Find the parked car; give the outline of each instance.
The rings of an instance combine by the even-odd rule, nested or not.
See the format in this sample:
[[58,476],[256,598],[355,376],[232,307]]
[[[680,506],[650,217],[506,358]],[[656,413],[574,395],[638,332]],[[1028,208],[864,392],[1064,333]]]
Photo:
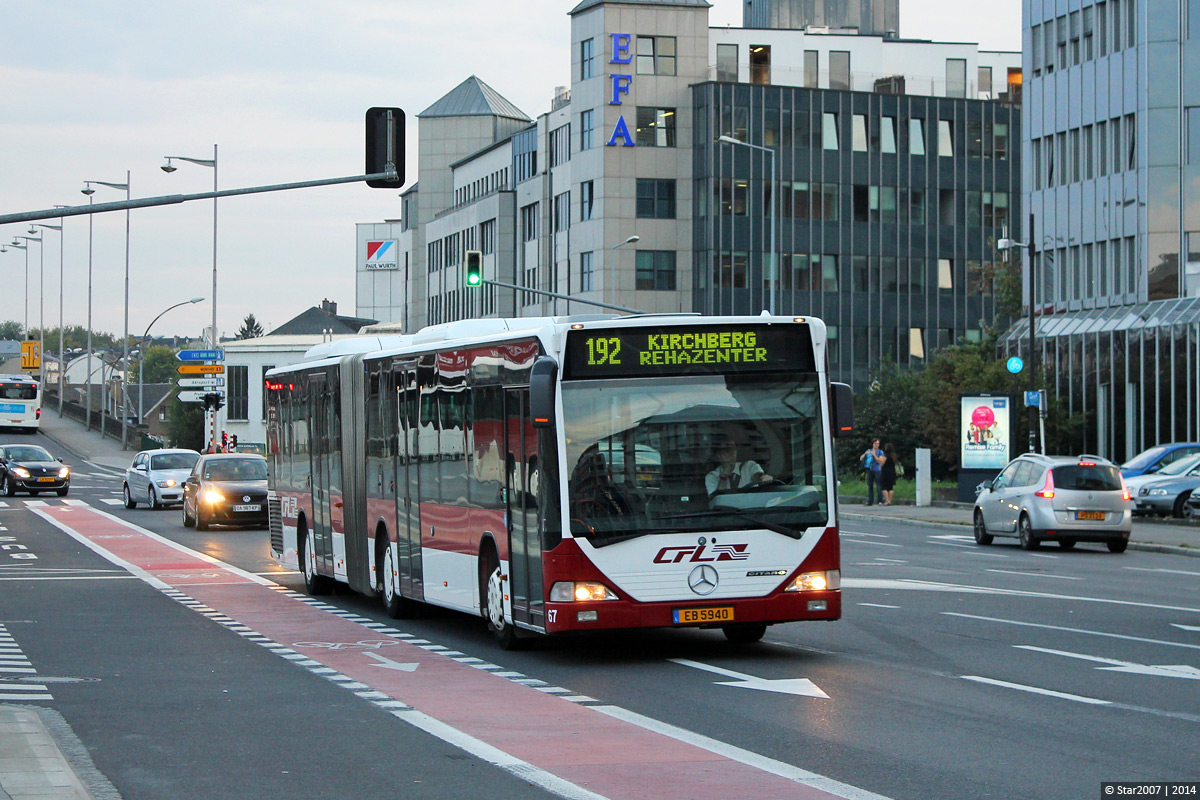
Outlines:
[[1042,541],[1056,541],[1062,549],[1070,549],[1078,542],[1103,542],[1113,554],[1125,552],[1132,527],[1132,505],[1128,490],[1116,465],[1098,456],[1051,456],[1029,453],[1012,460],[991,483],[986,486],[975,501],[973,515],[975,541],[980,545],[991,545],[994,536],[1018,537],[1022,549],[1035,550]]
[[133,509],[139,503],[143,503],[154,509],[159,509],[166,505],[181,504],[183,497],[183,485],[200,455],[197,451],[186,449],[156,449],[137,453],[126,472],[123,483],[123,495],[125,508]]
[[[1176,460],[1164,467],[1160,471],[1124,478],[1127,487],[1132,497],[1136,500],[1139,490],[1148,483],[1156,481],[1164,477],[1183,475],[1200,465],[1200,454]],[[1135,515],[1139,512],[1135,506],[1134,511]]]
[[247,525],[268,526],[267,491],[267,463],[265,458],[256,455],[233,453],[229,454],[209,454],[199,456],[184,484],[182,514],[184,526],[205,530],[214,524]]
[[69,493],[70,469],[58,458],[54,457],[44,448],[38,445],[16,444],[0,445],[0,494],[11,497],[22,491],[34,496],[44,491],[54,491],[60,496],[65,496]]
[[[1165,471],[1157,473],[1158,477],[1141,485],[1133,497],[1136,513],[1147,514],[1168,515],[1181,518],[1187,514],[1186,503],[1194,490],[1200,487],[1200,465],[1195,465],[1188,471],[1179,475],[1164,475]],[[1185,459],[1174,463],[1184,463]]]
[[1179,459],[1194,455],[1200,454],[1200,443],[1192,442],[1188,443],[1175,443],[1163,444],[1152,447],[1140,453],[1121,465],[1121,472],[1124,477],[1131,477],[1143,474],[1159,472],[1168,465]]

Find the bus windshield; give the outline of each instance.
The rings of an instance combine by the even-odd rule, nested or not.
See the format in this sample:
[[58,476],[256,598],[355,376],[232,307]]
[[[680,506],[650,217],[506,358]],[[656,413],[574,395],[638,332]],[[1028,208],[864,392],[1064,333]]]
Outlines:
[[829,514],[819,382],[816,375],[747,374],[567,381],[562,384],[562,394],[571,532],[599,546],[639,536],[666,533],[766,529],[798,538],[808,527],[826,525]]

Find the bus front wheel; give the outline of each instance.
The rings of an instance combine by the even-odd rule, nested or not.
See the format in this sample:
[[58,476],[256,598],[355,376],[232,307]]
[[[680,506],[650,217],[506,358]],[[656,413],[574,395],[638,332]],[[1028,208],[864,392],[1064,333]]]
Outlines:
[[503,600],[504,596],[504,578],[496,555],[492,551],[487,551],[481,576],[485,584],[481,587],[482,613],[495,640],[503,650],[516,650],[523,649],[523,640],[519,638],[514,626],[505,620]]

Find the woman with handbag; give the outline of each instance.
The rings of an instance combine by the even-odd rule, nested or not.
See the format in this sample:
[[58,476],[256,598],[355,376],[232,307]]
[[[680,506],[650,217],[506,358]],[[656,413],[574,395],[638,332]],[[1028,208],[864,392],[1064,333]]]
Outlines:
[[893,445],[889,443],[884,446],[884,458],[881,468],[880,480],[883,505],[893,505],[894,488],[897,478],[897,456]]

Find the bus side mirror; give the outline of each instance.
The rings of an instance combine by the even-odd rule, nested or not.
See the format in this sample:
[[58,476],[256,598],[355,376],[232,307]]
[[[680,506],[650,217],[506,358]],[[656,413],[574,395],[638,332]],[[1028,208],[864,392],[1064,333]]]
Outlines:
[[533,364],[530,375],[530,414],[534,428],[548,428],[554,426],[555,414],[556,389],[558,366],[554,359],[548,356],[541,356]]
[[834,438],[851,435],[854,431],[854,400],[852,391],[849,385],[841,383],[830,383],[830,402],[832,435]]

